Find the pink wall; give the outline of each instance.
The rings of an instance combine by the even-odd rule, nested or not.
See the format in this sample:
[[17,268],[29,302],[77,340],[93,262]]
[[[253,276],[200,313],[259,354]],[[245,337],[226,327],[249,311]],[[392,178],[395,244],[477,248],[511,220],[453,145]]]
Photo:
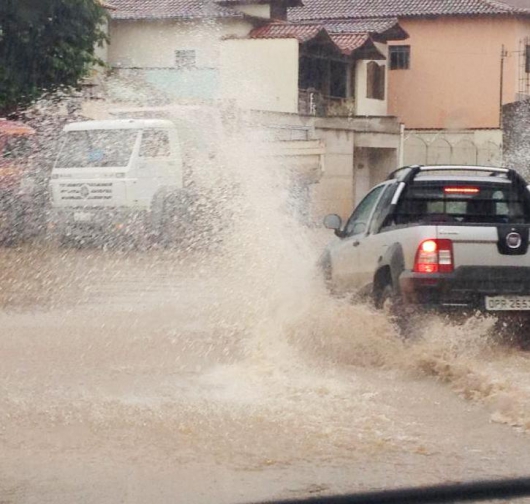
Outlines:
[[434,128],[453,129],[476,128],[499,128],[500,76],[500,66],[501,48],[504,43],[509,55],[505,60],[503,103],[514,102],[518,88],[519,60],[518,55],[519,39],[530,35],[530,21],[518,21],[512,18],[493,17],[489,18],[456,18],[446,17],[433,19],[401,19],[400,23],[410,36],[409,40],[393,43],[411,45],[411,67],[407,70],[394,70],[389,72],[389,113],[398,116],[408,128]]

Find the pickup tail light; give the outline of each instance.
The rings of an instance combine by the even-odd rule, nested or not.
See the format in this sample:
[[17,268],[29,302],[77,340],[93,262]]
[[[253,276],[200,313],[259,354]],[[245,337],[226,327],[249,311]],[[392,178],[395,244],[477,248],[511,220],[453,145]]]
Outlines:
[[419,246],[416,255],[414,265],[414,272],[419,273],[450,273],[454,271],[453,248],[452,240],[446,239],[429,239],[423,241]]

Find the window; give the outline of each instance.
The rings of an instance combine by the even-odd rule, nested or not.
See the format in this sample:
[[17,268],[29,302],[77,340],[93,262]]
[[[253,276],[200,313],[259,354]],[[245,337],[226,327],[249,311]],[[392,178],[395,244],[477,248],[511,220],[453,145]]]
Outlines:
[[369,193],[359,204],[348,221],[345,228],[345,236],[349,236],[362,233],[366,230],[369,219],[381,193],[386,186],[378,186]]
[[530,45],[526,45],[525,48],[525,73],[530,73]]
[[168,133],[165,130],[143,130],[142,143],[140,151],[140,156],[153,158],[158,157],[168,157],[170,154],[170,150]]
[[444,185],[423,183],[414,185],[408,188],[397,209],[395,217],[397,224],[426,222],[479,223],[527,223],[530,219],[529,213],[525,202],[515,188],[508,184],[497,185],[492,183],[482,184],[474,184],[475,193],[447,193]]
[[410,67],[410,45],[395,45],[389,47],[390,70],[409,69]]
[[175,66],[178,68],[191,68],[196,66],[196,50],[175,50]]
[[380,65],[373,61],[372,61],[367,64],[367,98],[375,99],[384,100],[385,96],[385,65]]
[[123,130],[117,129],[113,130],[99,130],[69,131],[64,135],[62,148],[58,157],[56,168],[124,167],[128,165],[138,134],[138,130],[129,129]]

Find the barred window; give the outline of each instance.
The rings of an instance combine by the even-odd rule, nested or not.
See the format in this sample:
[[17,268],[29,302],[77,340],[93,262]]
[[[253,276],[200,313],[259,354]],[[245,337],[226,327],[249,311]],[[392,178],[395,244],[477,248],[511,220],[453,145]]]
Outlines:
[[190,68],[196,66],[196,50],[175,50],[175,66],[178,68]]
[[395,45],[389,47],[390,68],[391,70],[406,69],[410,68],[410,45]]

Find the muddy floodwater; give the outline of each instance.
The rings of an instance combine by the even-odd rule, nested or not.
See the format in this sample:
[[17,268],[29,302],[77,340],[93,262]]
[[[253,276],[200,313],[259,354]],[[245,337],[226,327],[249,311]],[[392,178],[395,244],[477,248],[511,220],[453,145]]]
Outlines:
[[[488,340],[491,321],[477,318],[460,327],[443,320],[423,320],[421,338],[403,344],[385,318],[368,307],[331,298],[322,291],[299,293],[304,302],[260,291],[257,283],[242,281],[243,272],[225,259],[219,262],[206,256],[165,250],[133,251],[90,249],[62,249],[47,244],[0,250],[0,355],[0,503],[210,503],[231,503],[493,477],[528,475],[530,464],[530,354]],[[282,284],[277,277],[270,285]]]

